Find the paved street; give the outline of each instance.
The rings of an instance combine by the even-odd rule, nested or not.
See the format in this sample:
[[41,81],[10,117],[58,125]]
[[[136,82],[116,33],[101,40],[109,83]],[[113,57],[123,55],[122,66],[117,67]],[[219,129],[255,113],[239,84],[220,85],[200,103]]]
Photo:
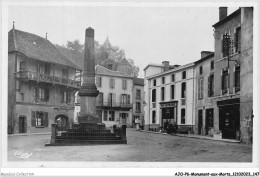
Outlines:
[[53,146],[45,147],[44,145],[50,141],[50,135],[12,136],[8,137],[8,160],[11,161],[132,161],[153,162],[157,161],[174,162],[251,162],[252,156],[252,146],[234,143],[214,141],[167,135],[140,132],[130,128],[127,131],[127,135],[128,145],[99,145],[77,146]]

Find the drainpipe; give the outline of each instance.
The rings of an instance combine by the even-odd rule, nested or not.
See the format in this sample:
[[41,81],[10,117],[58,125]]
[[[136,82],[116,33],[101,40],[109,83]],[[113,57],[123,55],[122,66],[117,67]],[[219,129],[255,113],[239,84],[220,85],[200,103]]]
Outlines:
[[[194,83],[196,80],[194,72],[195,72],[195,65],[193,68],[193,105],[192,118],[192,123],[193,125],[194,114],[196,106],[196,103],[194,101],[196,99],[194,99],[196,92],[195,93]],[[194,121],[193,132],[195,131],[195,123]]]

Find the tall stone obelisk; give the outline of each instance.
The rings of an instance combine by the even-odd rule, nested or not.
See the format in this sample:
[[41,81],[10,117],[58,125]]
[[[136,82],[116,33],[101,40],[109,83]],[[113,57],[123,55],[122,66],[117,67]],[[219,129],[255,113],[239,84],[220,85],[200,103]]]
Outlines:
[[80,90],[79,91],[79,95],[81,99],[80,106],[80,114],[78,117],[78,122],[81,124],[91,124],[100,123],[101,121],[96,114],[96,97],[98,96],[99,92],[95,84],[95,63],[94,42],[94,29],[90,28],[86,28],[85,35],[85,40],[84,59],[83,80],[83,82]]

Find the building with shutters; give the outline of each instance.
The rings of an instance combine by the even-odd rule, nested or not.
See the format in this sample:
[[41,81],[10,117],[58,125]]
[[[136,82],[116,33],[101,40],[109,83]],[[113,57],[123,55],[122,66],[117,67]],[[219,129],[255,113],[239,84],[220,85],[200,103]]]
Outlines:
[[144,79],[140,78],[133,78],[133,97],[132,95],[133,103],[133,107],[132,111],[133,117],[133,126],[136,119],[140,122],[141,127],[145,122],[144,119]]
[[159,131],[160,128],[166,129],[167,124],[176,122],[179,128],[179,131],[185,132],[192,131],[194,127],[195,123],[195,119],[194,112],[195,108],[194,99],[194,63],[190,63],[182,66],[176,65],[171,66],[168,61],[164,61],[162,65],[154,64],[150,64],[144,68],[145,76],[145,84],[144,88],[145,94],[145,104],[144,108],[145,114],[145,130]]
[[[105,123],[107,128],[114,125],[120,125],[125,124],[129,127],[133,126],[132,125],[132,113],[133,99],[132,101],[133,78],[127,74],[117,71],[110,70],[102,66],[98,65],[96,67],[96,84],[98,91],[99,89],[99,94],[96,99],[97,113],[102,119],[102,123]],[[77,103],[74,104],[76,105],[75,120],[76,120],[77,115],[80,110],[80,103],[78,95],[77,97]]]
[[43,38],[34,34],[18,30],[13,27],[8,33],[8,115],[8,134],[20,133],[50,132],[52,123],[57,122],[60,129],[70,127],[73,120],[74,106],[74,94],[80,87],[80,79],[75,76],[80,73],[81,69],[67,59],[47,38]]
[[214,77],[215,67],[214,52],[202,51],[201,54],[201,59],[195,62],[195,66],[194,73],[195,71],[196,81],[195,79],[196,85],[194,94],[195,98],[195,126],[194,133],[200,135],[208,135],[212,136],[214,132],[214,130],[218,130],[218,124],[213,122],[217,120],[218,116],[219,115],[214,115],[214,112],[216,112],[217,106],[215,102],[214,101],[214,84],[215,82]]
[[253,7],[242,7],[235,11],[229,15],[227,15],[228,7],[219,7],[219,21],[213,25],[214,29],[215,47],[215,64],[214,81],[215,79],[214,88],[214,102],[216,102],[217,107],[214,111],[214,115],[216,118],[214,127],[222,133],[222,138],[235,139],[239,140],[244,143],[250,143],[252,140],[252,128],[253,106],[253,49]]

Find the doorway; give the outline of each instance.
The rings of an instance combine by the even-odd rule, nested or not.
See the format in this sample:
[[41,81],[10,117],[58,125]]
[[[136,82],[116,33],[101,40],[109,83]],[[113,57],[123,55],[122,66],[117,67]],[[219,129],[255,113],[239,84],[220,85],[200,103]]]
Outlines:
[[228,139],[236,139],[237,130],[238,132],[240,129],[240,112],[239,99],[235,99],[233,100],[228,100],[218,103],[219,109],[219,130],[223,131],[222,132],[222,137]]
[[26,133],[27,131],[27,121],[26,116],[19,116],[19,133]]
[[205,132],[206,130],[205,135],[206,135],[210,134],[208,133],[210,129],[210,128],[214,127],[214,115],[213,117],[214,113],[214,109],[212,108],[208,109],[206,109],[206,113],[205,128]]
[[203,110],[198,110],[198,135],[201,135],[202,133],[203,118]]

